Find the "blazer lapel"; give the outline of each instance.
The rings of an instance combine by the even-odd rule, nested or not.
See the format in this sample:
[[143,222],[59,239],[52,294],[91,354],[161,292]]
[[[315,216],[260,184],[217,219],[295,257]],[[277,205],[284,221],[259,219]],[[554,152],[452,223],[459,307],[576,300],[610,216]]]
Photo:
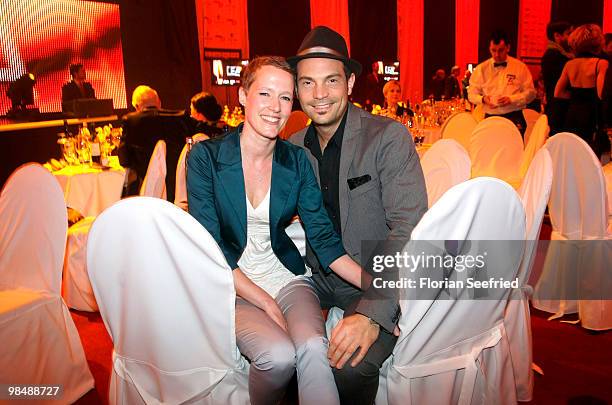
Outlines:
[[279,139],[276,144],[273,158],[272,167],[269,214],[271,235],[275,235],[274,229],[280,220],[284,212],[287,201],[293,189],[299,182],[298,182],[293,160],[287,150],[287,146]]
[[362,131],[359,110],[350,104],[348,106],[348,116],[343,137],[339,173],[339,204],[341,220],[341,232],[344,234],[347,221],[350,202],[349,197],[349,190],[347,181],[350,167],[354,157],[358,141]]
[[239,136],[241,127],[234,132],[228,135],[225,142],[220,147],[218,157],[218,162],[219,166],[218,171],[219,181],[226,194],[226,197],[240,222],[243,233],[244,241],[246,242],[247,223],[246,222],[246,199],[243,170],[241,160]]

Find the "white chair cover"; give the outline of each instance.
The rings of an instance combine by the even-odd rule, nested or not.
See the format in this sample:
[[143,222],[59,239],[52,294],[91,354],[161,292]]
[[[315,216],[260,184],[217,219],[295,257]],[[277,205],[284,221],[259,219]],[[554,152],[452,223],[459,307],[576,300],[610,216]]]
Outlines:
[[[0,343],[0,380],[3,384],[62,385],[64,390],[60,403],[73,403],[95,385],[89,370],[78,333],[69,312],[60,296],[61,274],[66,239],[67,213],[62,191],[56,179],[48,171],[38,164],[28,164],[17,169],[7,181],[0,196]],[[36,402],[45,403],[59,403],[53,398]]]
[[140,189],[140,195],[165,199],[167,198],[165,180],[167,171],[166,164],[166,142],[160,139],[157,143],[150,159],[146,174]]
[[453,186],[462,182],[467,181],[470,177],[470,159],[465,149],[455,139],[443,139],[433,144],[433,145],[424,155],[421,162],[426,185],[428,200],[428,207],[430,207],[449,189]]
[[553,174],[552,163],[549,152],[544,148],[539,151],[534,158],[518,192],[526,212],[526,243],[525,252],[517,275],[523,288],[512,291],[512,297],[509,301],[505,311],[504,322],[508,337],[517,393],[517,400],[522,401],[532,401],[534,380],[532,371],[533,353],[529,303],[529,297],[531,290],[526,284],[529,278],[535,257],[534,253],[538,239],[544,213],[550,194]]
[[174,204],[185,211],[189,210],[188,209],[188,202],[186,182],[186,160],[188,149],[188,143],[183,148],[178,161],[176,173],[175,192],[175,197]]
[[483,109],[483,104],[479,104],[474,107],[471,113],[474,118],[477,122],[478,123],[482,122],[485,118],[484,107]]
[[470,144],[468,151],[472,165],[472,178],[484,176],[496,177],[518,187],[520,183],[520,165],[523,153],[523,142],[519,131],[511,121],[501,117],[489,117],[478,124],[472,133]]
[[527,144],[534,128],[534,126],[538,119],[543,115],[533,109],[525,108],[522,112],[524,117],[527,124],[524,136],[524,143]]
[[82,311],[97,312],[98,308],[87,270],[87,262],[86,257],[88,234],[95,217],[87,217],[71,226],[68,230],[68,238],[66,250],[66,256],[64,264],[62,286],[62,295],[67,306],[70,308]]
[[[405,289],[409,294],[400,301],[402,313],[399,323],[401,334],[392,355],[383,366],[376,403],[382,404],[503,404],[516,402],[515,387],[505,334],[503,315],[509,291],[500,299],[477,300],[469,299],[409,300],[412,289]],[[449,190],[424,216],[412,233],[411,240],[405,248],[409,253],[417,255],[421,253],[415,241],[471,240],[473,247],[487,240],[520,240],[514,244],[490,245],[487,268],[504,275],[505,279],[513,279],[518,269],[523,251],[522,240],[525,234],[525,214],[519,198],[511,187],[500,180],[489,178],[478,178],[462,183]]]
[[[608,216],[612,215],[612,162],[610,162],[604,166],[603,169],[605,180],[607,193],[608,211]],[[612,232],[612,230],[609,230],[609,232]]]
[[612,328],[612,301],[603,299],[597,300],[576,300],[577,297],[592,297],[609,297],[609,293],[612,289],[612,276],[610,262],[612,255],[612,243],[594,242],[612,239],[607,230],[608,224],[608,217],[604,176],[601,166],[588,144],[574,134],[566,133],[559,133],[549,139],[545,146],[551,155],[553,164],[553,181],[549,205],[549,212],[553,229],[551,236],[551,241],[565,241],[562,245],[552,242],[548,250],[541,276],[536,285],[532,302],[535,308],[552,313],[557,317],[565,314],[578,312],[583,327],[596,330],[600,330]]
[[526,174],[535,155],[545,143],[548,138],[550,129],[548,125],[548,119],[545,114],[541,114],[537,120],[533,125],[531,129],[531,136],[528,141],[526,136],[525,141],[526,144],[520,169],[520,175],[522,179]]
[[235,293],[231,270],[214,239],[193,217],[167,201],[153,198],[136,197],[120,201],[100,215],[94,223],[90,232],[87,257],[89,274],[103,320],[114,344],[113,361],[109,398],[111,404],[156,404],[163,403],[248,404],[248,364],[241,356],[236,346],[235,327]]
[[192,136],[194,143],[197,143],[206,140],[210,139],[211,138],[207,135],[203,133],[197,133]]
[[458,142],[461,146],[467,150],[469,148],[470,140],[472,132],[476,126],[477,122],[472,113],[466,112],[460,112],[450,116],[444,123],[441,130],[442,139],[452,139]]

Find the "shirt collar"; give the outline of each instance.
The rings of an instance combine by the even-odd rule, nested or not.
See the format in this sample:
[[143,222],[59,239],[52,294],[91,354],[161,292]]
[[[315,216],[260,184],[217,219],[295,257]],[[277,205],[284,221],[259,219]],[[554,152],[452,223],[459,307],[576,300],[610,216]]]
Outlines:
[[[328,143],[334,143],[339,149],[342,145],[343,137],[348,115],[348,108],[347,108],[339,125],[334,134]],[[307,131],[305,135],[304,142],[305,146],[311,149],[314,142],[318,142],[317,135],[314,122],[312,122]]]

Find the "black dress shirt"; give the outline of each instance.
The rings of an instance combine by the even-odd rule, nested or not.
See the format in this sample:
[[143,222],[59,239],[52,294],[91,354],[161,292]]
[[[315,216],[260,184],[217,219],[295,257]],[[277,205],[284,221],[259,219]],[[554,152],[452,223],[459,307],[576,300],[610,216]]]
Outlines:
[[339,126],[322,153],[320,143],[313,123],[309,128],[305,136],[304,144],[318,161],[320,183],[324,205],[336,232],[341,237],[340,211],[339,204],[339,175],[342,141],[348,113],[348,108]]
[[94,90],[90,82],[84,82],[82,88],[77,85],[75,81],[70,81],[62,86],[62,103],[78,99],[91,98],[96,98]]
[[552,104],[554,97],[555,88],[565,65],[569,60],[569,58],[556,49],[548,48],[541,59],[541,72],[544,84],[547,102],[547,110],[546,112],[550,117]]

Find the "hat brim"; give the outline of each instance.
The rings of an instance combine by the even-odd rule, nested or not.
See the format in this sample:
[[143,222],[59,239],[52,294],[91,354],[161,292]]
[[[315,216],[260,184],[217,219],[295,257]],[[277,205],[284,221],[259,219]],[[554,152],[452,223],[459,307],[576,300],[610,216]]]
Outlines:
[[344,63],[344,64],[356,77],[360,75],[362,71],[362,65],[357,61],[353,59],[348,58],[341,56],[337,56],[329,53],[319,52],[314,52],[306,54],[290,57],[286,59],[289,64],[293,69],[297,69],[297,65],[299,61],[306,59],[315,58],[322,58],[338,60]]

